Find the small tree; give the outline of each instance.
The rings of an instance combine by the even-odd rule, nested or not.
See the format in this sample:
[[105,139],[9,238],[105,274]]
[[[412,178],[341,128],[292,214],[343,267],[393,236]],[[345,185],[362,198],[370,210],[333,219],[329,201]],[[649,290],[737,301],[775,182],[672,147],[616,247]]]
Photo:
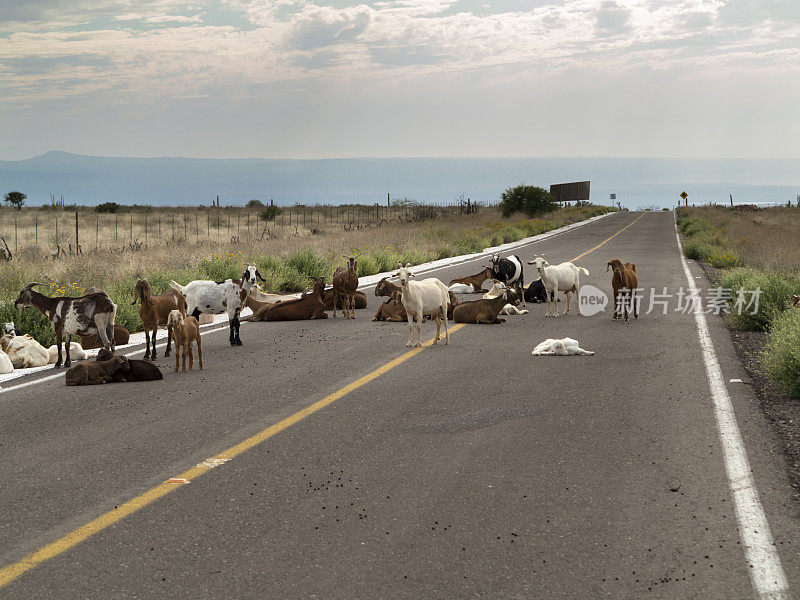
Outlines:
[[264,209],[260,211],[259,216],[260,219],[266,222],[269,222],[274,220],[280,212],[280,208],[272,204],[271,205],[264,207]]
[[531,217],[554,210],[558,207],[554,197],[546,190],[540,187],[527,185],[519,185],[513,188],[509,188],[501,194],[501,201],[499,205],[499,210],[505,218],[516,212],[522,212]]
[[252,199],[247,202],[246,207],[251,208],[259,208],[264,207],[264,203],[259,200],[255,199]]
[[11,191],[5,195],[4,199],[5,203],[16,208],[17,210],[21,210],[22,207],[25,203],[27,197],[24,193],[17,191]]
[[120,210],[120,205],[115,202],[107,202],[95,206],[94,211],[98,213],[116,213]]

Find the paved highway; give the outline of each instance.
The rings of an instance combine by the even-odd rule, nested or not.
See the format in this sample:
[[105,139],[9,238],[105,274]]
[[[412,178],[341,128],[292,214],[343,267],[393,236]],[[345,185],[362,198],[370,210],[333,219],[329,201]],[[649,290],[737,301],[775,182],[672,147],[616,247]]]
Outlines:
[[[369,289],[370,307],[353,320],[242,324],[243,348],[229,347],[226,329],[204,335],[205,371],[174,374],[171,359],[158,358],[166,377],[160,382],[67,388],[59,378],[0,394],[0,596],[4,598],[654,598],[719,598],[786,597],[800,585],[800,536],[784,459],[719,317],[707,315],[710,339],[741,431],[755,487],[729,479],[695,316],[661,308],[635,322],[612,322],[609,314],[544,318],[544,305],[529,305],[530,313],[495,326],[461,326],[452,331],[452,344],[406,351],[407,325],[369,321],[378,301]],[[515,251],[525,260],[545,251],[551,263],[573,259],[591,272],[582,282],[612,292],[604,264],[613,257],[636,263],[642,287],[675,290],[687,286],[671,213],[620,213]],[[769,523],[774,563],[749,564],[759,549],[745,551],[740,527],[752,521],[734,507],[732,488],[752,490]],[[595,357],[533,357],[530,350],[545,338],[566,336],[597,353]],[[430,272],[443,280],[479,271],[480,261]],[[689,266],[697,287],[708,287],[696,265]],[[422,334],[430,340],[436,328],[426,322]],[[163,483],[174,476],[191,483]]]

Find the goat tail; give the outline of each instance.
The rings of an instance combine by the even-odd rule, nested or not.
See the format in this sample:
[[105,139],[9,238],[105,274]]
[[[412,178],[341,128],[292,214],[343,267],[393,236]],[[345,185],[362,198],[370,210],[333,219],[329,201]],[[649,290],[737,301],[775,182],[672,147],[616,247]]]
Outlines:
[[184,286],[182,286],[173,280],[172,279],[169,283],[170,287],[174,290],[181,294],[183,294],[183,292]]
[[581,267],[577,267],[579,271],[580,271],[584,274],[588,276],[589,275],[589,271],[585,268]]

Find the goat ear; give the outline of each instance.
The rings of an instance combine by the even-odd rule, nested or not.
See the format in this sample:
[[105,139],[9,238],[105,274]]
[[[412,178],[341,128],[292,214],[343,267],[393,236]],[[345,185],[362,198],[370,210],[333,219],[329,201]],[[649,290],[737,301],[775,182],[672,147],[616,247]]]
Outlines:
[[397,268],[402,268],[402,266],[403,266],[401,262],[399,262],[398,261],[396,269]]
[[406,269],[410,268],[412,266],[410,262],[407,262],[405,266]]

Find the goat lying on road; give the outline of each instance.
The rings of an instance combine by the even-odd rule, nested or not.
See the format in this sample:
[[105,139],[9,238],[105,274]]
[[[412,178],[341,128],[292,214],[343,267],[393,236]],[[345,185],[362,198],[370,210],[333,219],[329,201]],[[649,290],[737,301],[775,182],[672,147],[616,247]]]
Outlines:
[[457,323],[490,324],[497,324],[505,322],[504,318],[499,320],[498,315],[506,304],[505,287],[504,283],[496,283],[492,288],[497,292],[501,292],[500,294],[490,299],[482,299],[460,303],[453,311],[453,320]]
[[[118,370],[113,376],[113,382],[136,382],[162,380],[163,375],[157,366],[149,360],[139,359],[128,359],[129,371]],[[96,361],[105,361],[114,357],[110,350],[106,349],[100,349],[96,357]]]
[[459,294],[471,294],[475,292],[474,286],[470,284],[460,283],[451,283],[448,287],[449,291]]
[[322,298],[325,286],[324,277],[320,278],[312,277],[313,283],[312,290],[304,294],[298,299],[276,303],[262,311],[254,314],[248,319],[254,321],[283,321],[306,320],[314,318],[327,319]]
[[75,365],[68,369],[65,375],[66,386],[92,385],[112,382],[115,374],[120,370],[124,372],[130,369],[127,358],[123,356],[114,356],[110,359],[101,361],[89,362],[83,362]]
[[[113,332],[114,347],[128,344],[130,335],[129,331],[122,326],[114,325]],[[85,336],[81,336],[81,340],[80,345],[84,350],[102,348],[103,346],[102,342],[97,334],[92,334]]]
[[198,322],[194,317],[190,316],[184,317],[179,310],[175,309],[169,314],[168,321],[168,326],[172,329],[175,342],[175,372],[179,371],[179,363],[182,358],[182,370],[186,372],[186,358],[187,352],[189,357],[189,370],[193,369],[194,356],[192,346],[192,341],[196,342],[197,346],[199,363],[199,370],[203,370],[203,357],[201,336]]
[[530,312],[526,309],[519,309],[511,303],[506,303],[503,307],[500,312],[500,314],[507,315],[520,315],[527,314]]
[[491,276],[492,278],[505,284],[510,290],[514,290],[523,303],[524,307],[526,305],[523,290],[524,279],[523,268],[523,264],[520,258],[515,255],[510,255],[504,259],[495,253],[492,258]]
[[0,350],[0,374],[7,374],[13,372],[14,368],[9,357],[4,351]]
[[389,282],[387,277],[383,277],[376,286],[374,293],[376,297],[384,296],[391,297],[394,291],[401,291],[401,287],[391,282]]
[[32,336],[28,335],[17,336],[10,334],[4,334],[0,340],[0,349],[7,354],[12,364],[15,369],[39,367],[46,366],[49,362],[49,351],[36,341]]
[[392,294],[392,296],[379,306],[372,320],[377,321],[402,322],[407,321],[407,314],[401,300],[402,292],[396,290]]
[[[541,303],[547,302],[547,295],[543,284],[541,278],[532,281],[528,286],[523,286],[523,295],[526,302]],[[550,292],[551,300],[560,301],[560,299],[555,299],[554,296],[555,292]]]
[[456,278],[450,281],[447,288],[449,288],[456,284],[464,284],[472,287],[472,292],[456,292],[459,293],[476,293],[482,291],[482,288],[485,281],[492,278],[492,267],[485,267],[482,271],[477,274],[469,276]]
[[[70,342],[70,355],[73,360],[84,360],[87,355],[82,346],[76,342]],[[56,345],[53,345],[48,348],[48,363],[53,365],[57,361],[58,353],[58,349]]]
[[623,263],[618,259],[613,259],[607,263],[607,269],[612,268],[612,284],[614,301],[615,305],[612,320],[615,320],[621,317],[624,309],[624,317],[627,322],[628,318],[628,308],[630,304],[635,319],[638,319],[638,308],[635,296],[635,291],[638,287],[639,283],[635,265],[631,263]]
[[580,355],[593,356],[595,352],[585,350],[579,347],[579,343],[575,340],[570,338],[565,338],[561,339],[548,339],[536,346],[532,353],[534,355],[557,355],[561,356],[570,355]]
[[[556,291],[561,291],[565,292],[567,306],[564,315],[568,314],[570,306],[570,294],[575,293],[577,310],[580,315],[579,288],[579,276],[581,272],[589,276],[589,271],[582,267],[578,267],[571,262],[565,262],[554,266],[549,264],[542,255],[527,264],[535,264],[538,272],[546,291],[548,310],[545,316],[551,316],[551,302]],[[557,303],[553,300],[554,312],[553,317],[558,317],[558,310]]]

